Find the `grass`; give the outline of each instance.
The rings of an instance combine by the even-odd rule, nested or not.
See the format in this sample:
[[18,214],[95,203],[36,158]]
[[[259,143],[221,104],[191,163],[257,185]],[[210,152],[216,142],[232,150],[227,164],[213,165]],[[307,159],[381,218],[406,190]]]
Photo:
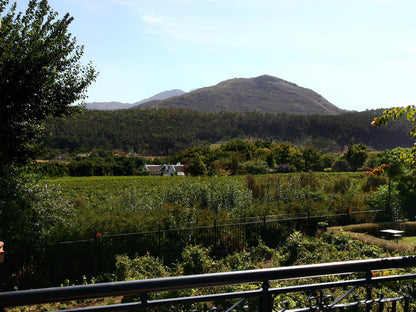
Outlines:
[[412,243],[405,240],[408,239],[413,239],[413,241],[416,245],[416,236],[412,237],[404,237],[398,241],[394,240],[390,240],[382,239],[370,234],[351,231],[350,227],[346,226],[344,227],[332,227],[328,228],[328,232],[330,233],[343,232],[349,235],[352,239],[356,239],[365,243],[372,245],[376,245],[387,250],[391,252],[400,252],[404,251],[409,252],[413,250],[416,246]]
[[405,236],[402,238],[402,242],[409,245],[416,245],[416,236]]

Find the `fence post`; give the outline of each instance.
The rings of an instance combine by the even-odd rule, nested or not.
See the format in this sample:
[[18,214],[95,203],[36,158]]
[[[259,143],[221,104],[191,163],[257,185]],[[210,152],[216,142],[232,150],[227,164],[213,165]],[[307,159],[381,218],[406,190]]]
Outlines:
[[269,292],[269,283],[268,281],[264,281],[262,285],[262,292],[260,296],[259,305],[259,311],[264,312],[272,312],[273,304],[273,300],[272,296]]
[[158,246],[160,249],[161,245],[161,226],[159,221],[158,228]]
[[366,271],[366,295],[365,299],[366,303],[366,312],[370,312],[371,311],[372,295],[372,283],[371,285],[372,274],[371,270],[367,270],[369,271]]
[[216,220],[214,217],[214,246],[217,246],[217,231]]
[[348,206],[346,209],[346,216],[345,225],[348,225],[350,222],[350,209]]

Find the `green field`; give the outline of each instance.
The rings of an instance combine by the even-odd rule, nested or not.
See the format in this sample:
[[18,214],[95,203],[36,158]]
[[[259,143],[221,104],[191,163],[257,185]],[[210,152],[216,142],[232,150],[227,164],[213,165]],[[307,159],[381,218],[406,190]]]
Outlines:
[[[136,265],[133,258],[137,255],[144,258],[148,252],[153,257],[160,257],[160,261],[149,257],[149,263],[160,262],[178,269],[178,264],[185,261],[183,254],[188,247],[197,257],[214,256],[216,262],[229,256],[239,269],[242,263],[262,264],[256,257],[259,253],[257,245],[263,246],[260,254],[267,254],[269,264],[274,256],[279,265],[287,265],[334,260],[327,250],[317,251],[323,241],[314,241],[323,234],[329,245],[334,244],[337,259],[352,258],[361,258],[361,253],[345,253],[344,245],[356,242],[348,237],[337,238],[323,233],[321,224],[336,225],[370,223],[375,221],[378,216],[367,211],[374,209],[374,192],[365,188],[368,179],[365,173],[310,173],[301,173],[258,175],[186,177],[137,176],[121,177],[69,177],[54,179],[43,179],[41,183],[40,212],[50,209],[43,217],[42,222],[50,226],[40,228],[42,234],[49,247],[45,249],[44,257],[39,262],[40,272],[45,268],[54,272],[49,281],[55,285],[66,278],[77,279],[83,275],[94,277],[106,272],[114,272],[117,255],[128,255],[132,260],[126,259],[127,270]],[[369,258],[383,255],[381,250],[373,253],[374,247],[363,246],[361,250],[367,250]],[[313,217],[309,223],[300,217]],[[221,270],[229,270],[229,264],[224,264]],[[252,222],[266,219],[274,222]],[[244,257],[254,258],[249,263]],[[278,249],[269,252],[268,247]],[[248,250],[252,250],[251,256],[247,255]]]
[[[212,225],[214,219],[229,222],[268,215],[287,216],[300,214],[321,215],[363,211],[371,209],[371,194],[362,191],[361,186],[366,180],[365,173],[301,173],[297,174],[278,174],[258,176],[184,177],[141,176],[125,177],[84,177],[80,178],[70,177],[45,180],[41,183],[59,188],[62,193],[62,202],[66,203],[72,212],[65,232],[65,239],[78,239],[94,237],[95,233],[114,234],[152,230],[159,228],[177,228],[197,226]],[[360,220],[360,215],[355,215],[353,222],[363,222],[369,220]]]

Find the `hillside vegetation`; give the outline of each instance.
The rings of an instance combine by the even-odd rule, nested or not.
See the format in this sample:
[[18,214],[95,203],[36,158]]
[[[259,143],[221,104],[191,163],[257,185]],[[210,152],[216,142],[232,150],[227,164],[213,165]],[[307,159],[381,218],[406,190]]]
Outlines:
[[114,111],[87,111],[72,117],[47,120],[47,132],[52,136],[48,147],[66,152],[91,151],[96,149],[109,150],[133,151],[143,155],[169,155],[187,148],[199,146],[204,146],[237,138],[244,139],[263,140],[273,142],[289,142],[298,146],[314,146],[323,152],[338,152],[343,151],[352,138],[355,143],[362,143],[376,150],[392,149],[398,146],[405,147],[411,146],[414,140],[407,134],[411,127],[410,123],[403,119],[382,128],[375,128],[370,125],[373,118],[382,114],[381,110],[348,113],[340,115],[298,115],[252,112],[239,113],[235,112],[226,112],[208,113],[179,109],[150,109],[144,110],[133,109]]

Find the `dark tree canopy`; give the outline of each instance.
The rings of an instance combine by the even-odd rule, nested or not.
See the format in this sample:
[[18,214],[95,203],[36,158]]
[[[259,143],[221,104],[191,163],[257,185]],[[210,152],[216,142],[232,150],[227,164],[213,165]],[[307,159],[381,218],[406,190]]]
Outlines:
[[54,200],[59,193],[42,189],[24,173],[20,165],[24,164],[35,158],[40,150],[45,121],[50,118],[69,115],[76,109],[70,105],[83,100],[87,87],[96,79],[96,73],[91,64],[83,66],[80,61],[83,51],[82,46],[77,46],[75,38],[67,31],[72,19],[68,13],[61,18],[51,9],[46,0],[30,0],[25,13],[17,13],[15,4],[9,4],[9,0],[0,0],[0,14],[2,18],[0,33],[0,240],[5,241],[7,259],[0,268],[0,285],[15,285],[14,279],[18,272],[23,272],[22,267],[33,267],[33,253],[38,255],[53,236],[49,234],[56,225],[60,224],[67,209],[63,206],[59,207],[60,200]]
[[[21,164],[36,157],[44,128],[43,123],[48,117],[58,117],[68,115],[74,110],[73,104],[84,99],[87,87],[95,80],[97,73],[91,64],[82,65],[80,61],[83,54],[83,47],[78,45],[75,38],[67,30],[73,19],[68,13],[61,18],[51,8],[46,0],[30,0],[25,13],[16,13],[16,3],[9,4],[9,0],[0,0],[0,12],[2,16],[2,22],[0,34],[0,161],[2,165]],[[8,12],[4,12],[9,7]]]

